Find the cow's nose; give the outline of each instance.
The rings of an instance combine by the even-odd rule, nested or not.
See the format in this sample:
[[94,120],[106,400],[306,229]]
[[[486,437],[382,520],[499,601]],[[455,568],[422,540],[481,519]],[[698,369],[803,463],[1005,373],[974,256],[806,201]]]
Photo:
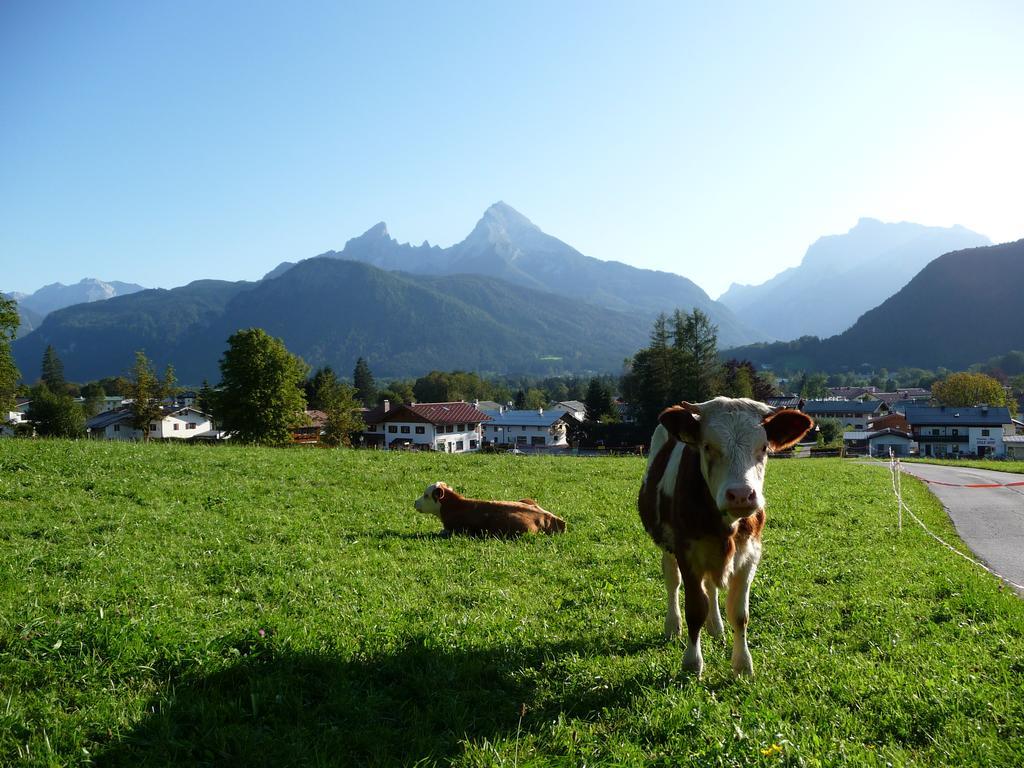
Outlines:
[[744,485],[726,489],[726,502],[731,507],[738,507],[747,508],[756,506],[757,502],[757,492],[754,488]]

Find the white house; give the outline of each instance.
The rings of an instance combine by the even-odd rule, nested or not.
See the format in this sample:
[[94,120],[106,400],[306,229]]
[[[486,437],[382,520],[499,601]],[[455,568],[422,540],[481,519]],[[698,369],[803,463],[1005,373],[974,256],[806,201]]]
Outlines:
[[[163,418],[150,424],[150,439],[188,439],[208,436],[213,430],[212,417],[192,407],[175,406],[163,406]],[[102,413],[86,422],[87,435],[92,438],[114,440],[144,440],[144,431],[135,429],[132,425],[132,414],[129,408],[124,407]]]
[[982,457],[1001,457],[1005,455],[1007,444],[1003,438],[1014,435],[1015,430],[1007,407],[982,406],[966,407],[942,406],[938,407],[908,406],[905,415],[913,431],[913,436],[919,447],[919,454],[923,456],[955,456],[968,455]]
[[502,408],[496,411],[484,411],[491,419],[483,423],[483,436],[485,442],[495,445],[512,445],[520,448],[527,447],[542,449],[567,448],[565,417],[575,418],[568,410],[560,409],[515,410]]
[[916,447],[912,435],[898,429],[888,428],[874,431],[868,430],[843,432],[844,446],[852,453],[866,453],[871,456],[882,457],[889,457],[890,448],[895,456],[909,456]]
[[367,427],[363,434],[363,444],[375,445],[389,449],[407,449],[432,450],[453,453],[479,451],[483,439],[482,426],[489,417],[472,404],[464,402],[428,403],[417,403],[392,407],[386,399],[382,405],[365,413],[363,417]]
[[1005,456],[1008,459],[1024,460],[1024,435],[1004,435],[1003,440]]

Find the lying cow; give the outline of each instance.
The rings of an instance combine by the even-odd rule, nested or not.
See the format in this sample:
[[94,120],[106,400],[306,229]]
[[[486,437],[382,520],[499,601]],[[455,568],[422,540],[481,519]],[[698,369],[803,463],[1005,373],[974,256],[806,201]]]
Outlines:
[[638,500],[639,513],[647,531],[663,551],[662,568],[669,599],[664,631],[668,639],[680,635],[679,585],[684,586],[688,641],[683,660],[683,667],[700,675],[703,665],[699,638],[702,625],[716,638],[724,635],[717,590],[728,587],[726,611],[734,630],[732,664],[735,674],[752,674],[753,668],[746,638],[749,591],[761,553],[761,532],[765,522],[763,485],[768,453],[792,447],[813,427],[813,421],[799,410],[774,410],[754,400],[719,397],[698,405],[686,403],[668,408],[660,414]]
[[421,512],[435,515],[441,519],[445,534],[461,533],[473,535],[516,536],[527,533],[563,533],[566,525],[564,520],[541,508],[537,502],[528,498],[517,502],[478,500],[464,497],[440,481],[427,487],[423,495],[414,502],[415,508]]

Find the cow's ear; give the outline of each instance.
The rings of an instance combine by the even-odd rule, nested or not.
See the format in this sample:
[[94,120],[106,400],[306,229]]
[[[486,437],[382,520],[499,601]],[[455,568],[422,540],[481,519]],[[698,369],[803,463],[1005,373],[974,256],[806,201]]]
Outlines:
[[766,431],[771,450],[775,452],[781,451],[796,445],[802,437],[814,427],[814,421],[808,416],[800,411],[793,409],[783,409],[771,414],[764,419],[762,424]]
[[659,416],[659,422],[675,437],[685,443],[692,445],[700,444],[700,416],[691,405],[688,409],[689,403],[683,404],[666,408]]
[[432,493],[432,498],[436,501],[440,501],[444,497],[445,493],[445,488],[442,484],[438,484],[435,488]]

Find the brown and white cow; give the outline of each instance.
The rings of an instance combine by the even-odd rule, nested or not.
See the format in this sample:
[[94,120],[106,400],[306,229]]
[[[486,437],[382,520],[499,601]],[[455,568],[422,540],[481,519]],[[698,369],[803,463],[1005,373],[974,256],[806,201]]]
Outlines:
[[459,533],[472,535],[515,536],[527,533],[563,533],[566,526],[565,521],[540,507],[534,499],[524,499],[518,502],[481,500],[464,497],[442,481],[428,485],[423,495],[415,500],[414,507],[421,512],[435,515],[441,519],[446,534]]
[[688,642],[683,661],[684,668],[700,674],[703,667],[700,639],[702,625],[715,637],[723,637],[724,629],[718,603],[718,589],[727,588],[726,612],[734,630],[732,666],[736,674],[752,674],[753,668],[746,638],[750,586],[761,555],[761,532],[765,522],[763,486],[768,453],[791,447],[813,427],[813,421],[800,411],[788,409],[776,411],[755,400],[719,397],[700,404],[683,403],[662,411],[653,439],[638,501],[639,512],[646,530],[663,551],[662,568],[669,600],[664,632],[669,639],[681,634],[679,587],[684,586]]

